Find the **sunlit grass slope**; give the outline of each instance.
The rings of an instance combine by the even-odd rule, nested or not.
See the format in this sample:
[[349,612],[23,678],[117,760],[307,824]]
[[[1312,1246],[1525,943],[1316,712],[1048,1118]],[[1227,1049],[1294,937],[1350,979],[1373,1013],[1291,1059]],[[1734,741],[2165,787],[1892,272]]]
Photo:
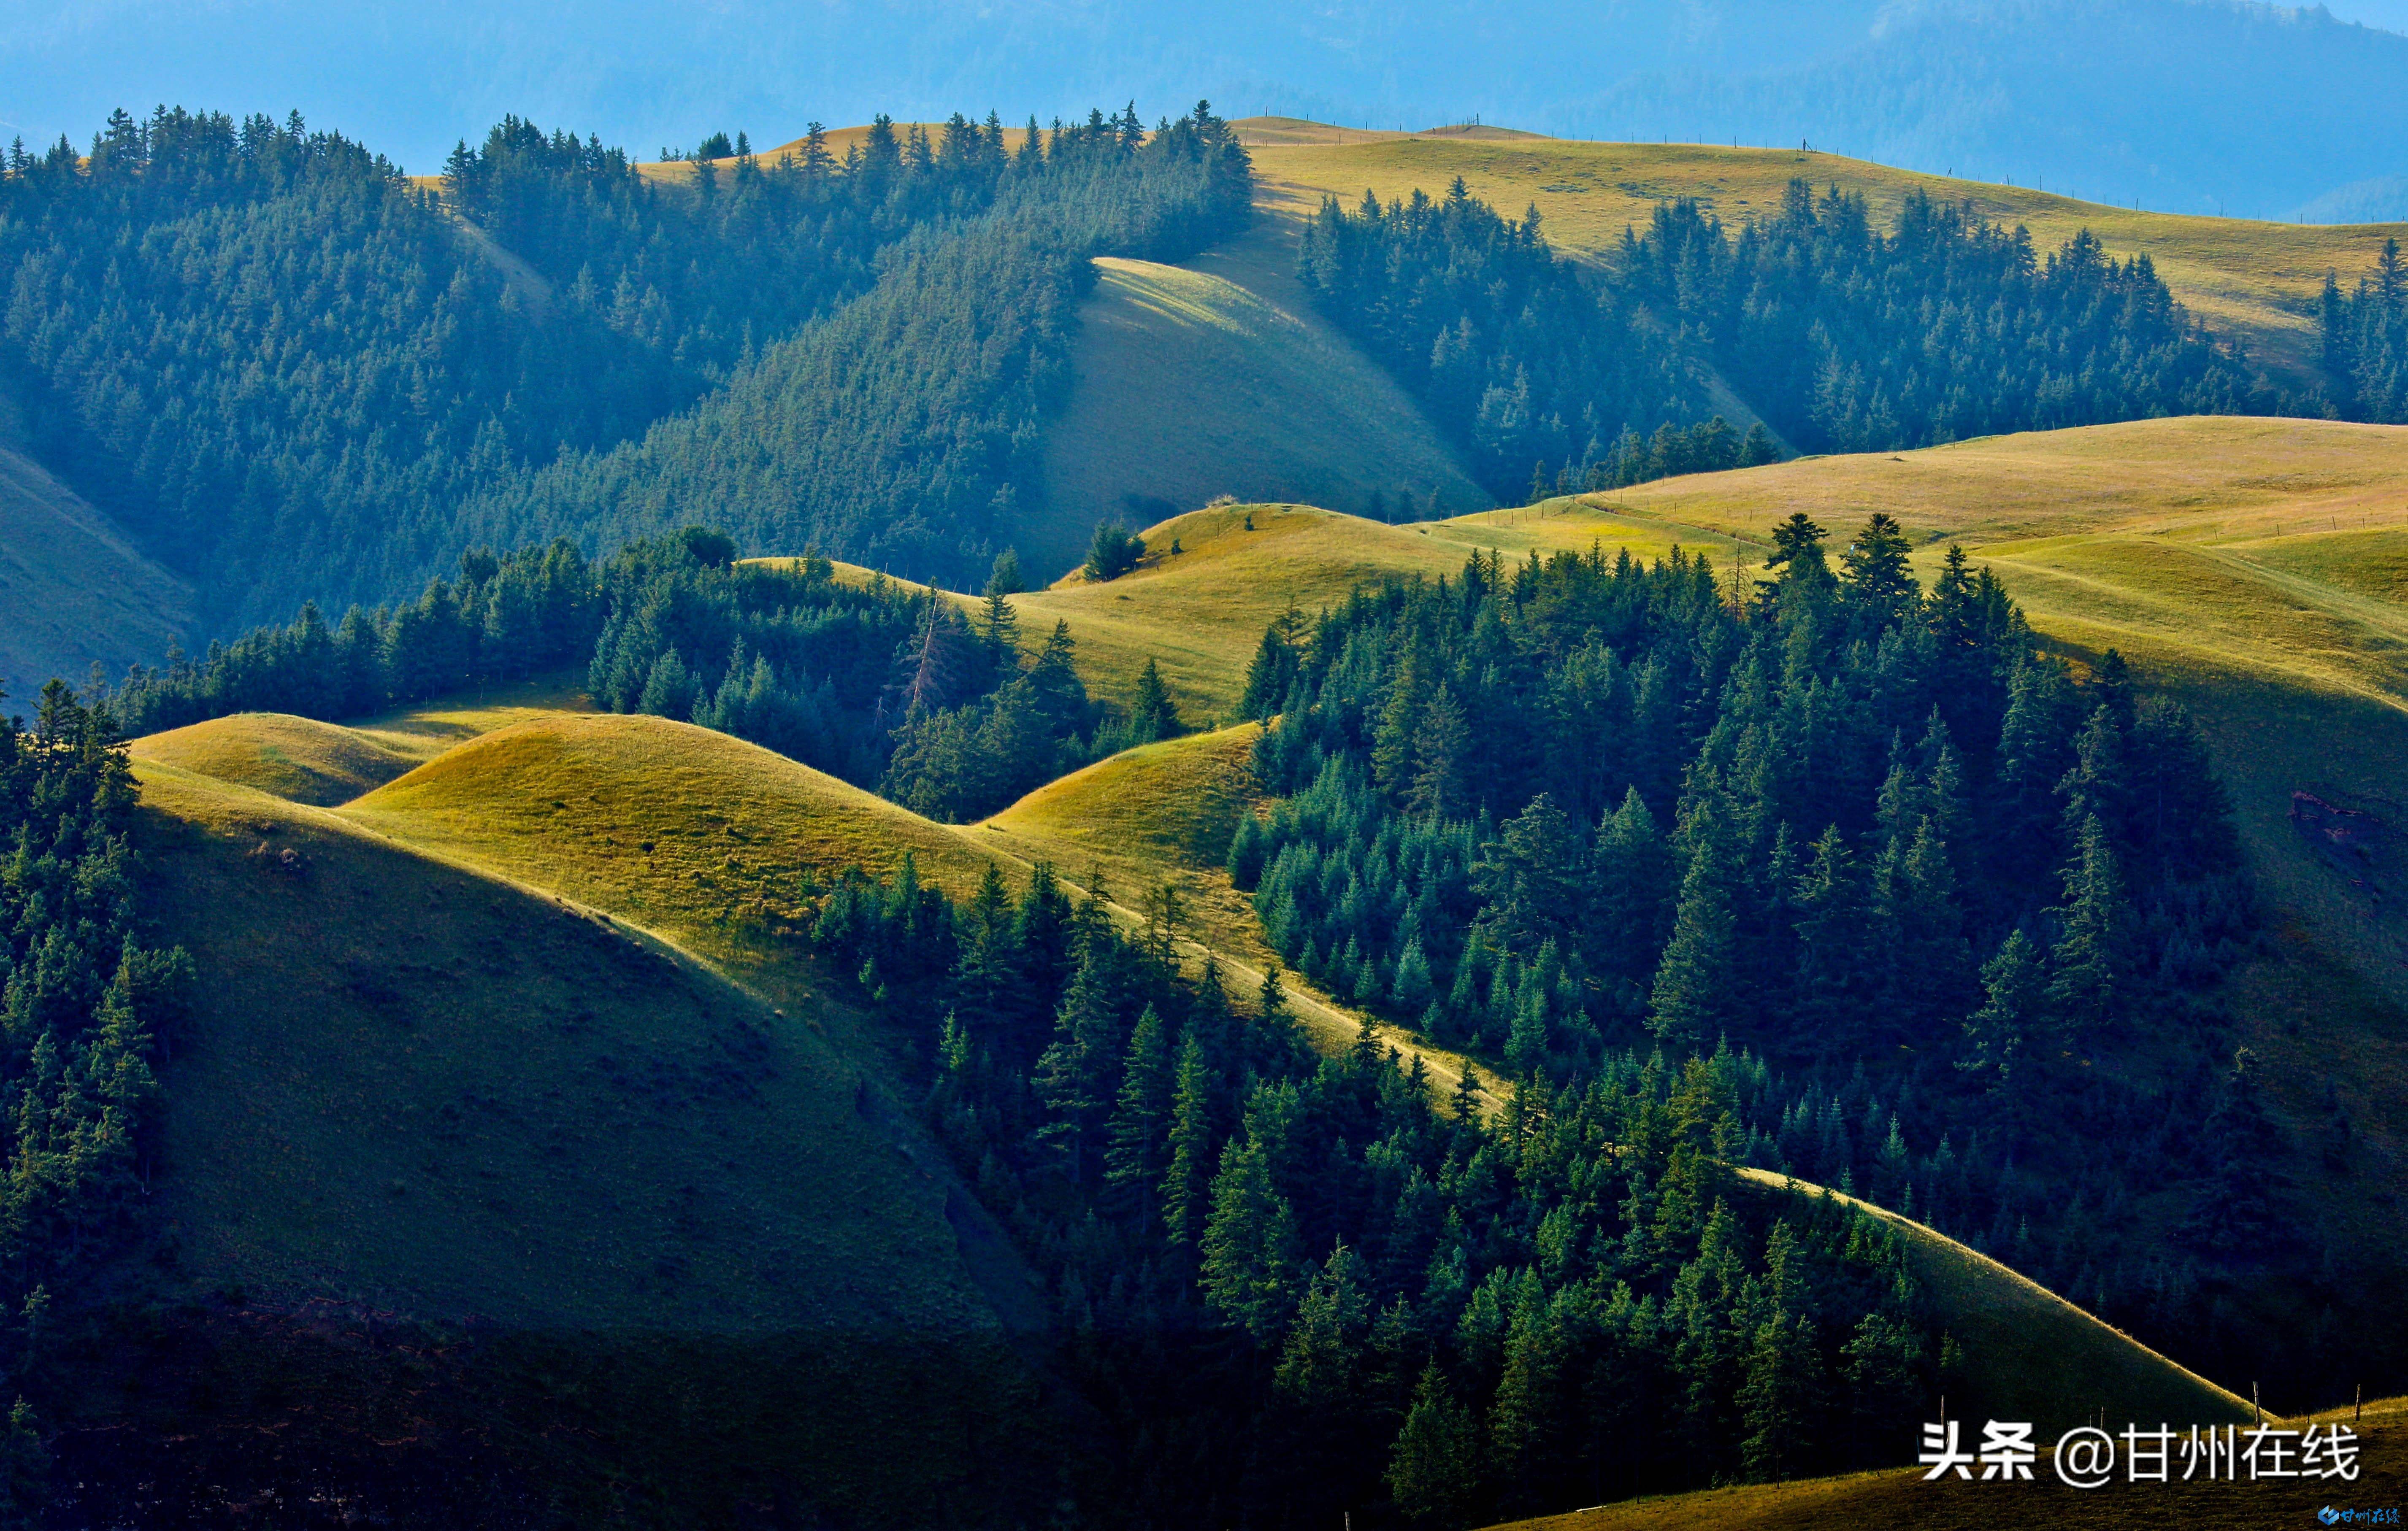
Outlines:
[[371,743],[422,764],[461,743],[511,723],[564,713],[590,713],[594,707],[582,688],[584,679],[581,666],[577,671],[511,681],[490,681],[465,692],[402,706],[385,713],[348,723],[346,726]]
[[855,1109],[863,1075],[811,1027],[626,930],[528,889],[430,859],[327,813],[145,761],[141,841],[158,884],[152,914],[208,976],[168,1072],[164,1191],[187,1269],[280,1302],[328,1295],[427,1315],[576,1330],[995,1332],[998,1321],[958,1259],[941,1185],[899,1153],[893,1133]]
[[408,771],[415,761],[359,732],[334,724],[280,713],[244,713],[208,721],[144,737],[132,748],[136,759],[251,788],[297,803],[330,807],[358,796]]
[[97,511],[30,459],[7,446],[10,405],[0,396],[0,686],[12,699],[8,710],[30,710],[30,698],[53,675],[80,687],[90,665],[98,661],[113,679],[134,659],[154,660],[181,637],[191,617],[192,592],[182,579],[144,555]]
[[724,734],[643,715],[560,714],[511,724],[479,737],[350,806],[346,817],[414,845],[587,902],[679,937],[740,926],[765,898],[792,904],[802,871],[829,872],[851,865],[890,873],[910,851],[923,877],[961,896],[974,890],[986,862],[941,825],[793,760]]
[[1910,1270],[1920,1283],[1934,1316],[1966,1353],[1961,1375],[1945,1380],[1955,1415],[2034,1420],[2052,1434],[2079,1423],[2102,1405],[2112,1418],[2207,1424],[2248,1420],[2248,1401],[2179,1366],[2000,1263],[1921,1223],[1868,1202],[1758,1169],[1742,1168],[1742,1182],[1770,1194],[1791,1184],[1808,1195],[1831,1195],[1881,1220],[1902,1237]]
[[[1182,949],[1191,960],[1220,953],[1233,994],[1251,1005],[1270,960],[1249,905],[1219,868],[1236,810],[1251,797],[1251,725],[1129,751],[1053,783],[982,824],[943,825],[756,746],[686,724],[643,716],[560,714],[510,724],[477,737],[340,810],[343,819],[429,854],[598,909],[706,961],[781,1005],[816,1008],[831,1037],[853,1050],[882,1045],[876,1026],[840,1008],[826,1009],[823,980],[795,946],[766,932],[795,910],[803,877],[826,878],[852,866],[891,876],[909,851],[921,877],[960,898],[971,893],[991,863],[1016,890],[1041,860],[1083,896],[1096,870],[1122,923],[1141,923],[1147,890],[1169,880],[1188,907]],[[1296,1012],[1315,1044],[1335,1051],[1354,1037],[1356,1018],[1292,979]],[[1441,1087],[1452,1088],[1458,1068],[1451,1054],[1415,1045]]]
[[1245,235],[1181,266],[1112,259],[1099,261],[1100,283],[1083,307],[1073,364],[1078,379],[1064,415],[1046,425],[1043,458],[1048,514],[1020,548],[1025,560],[1050,575],[1082,557],[1088,532],[1102,520],[1140,526],[1226,494],[1249,502],[1302,502],[1363,513],[1376,492],[1393,515],[1404,495],[1426,516],[1433,501],[1450,514],[1484,508],[1493,503],[1393,379],[1330,327],[1310,305],[1293,271],[1294,238],[1287,224],[1267,220]]
[[[2119,1439],[2115,1480],[2097,1490],[2075,1490],[2058,1481],[2051,1468],[2047,1438],[2032,1482],[1922,1481],[1922,1467],[1651,1497],[1513,1523],[1509,1531],[1629,1531],[1674,1525],[1704,1531],[2000,1531],[2028,1527],[2109,1531],[2143,1522],[2237,1531],[2317,1524],[2325,1508],[2398,1503],[2408,1489],[2408,1399],[2391,1398],[2367,1403],[2361,1418],[2345,1409],[2314,1417],[2322,1424],[2351,1424],[2360,1437],[2359,1474],[2355,1481],[2309,1479],[2248,1481],[2184,1481],[2179,1447],[2166,1482],[2126,1481]],[[1960,1414],[1953,1399],[1950,1417],[1966,1419],[1965,1443],[1978,1443],[1982,1417]],[[1899,1439],[1919,1447],[1919,1421],[1899,1421]],[[2111,1431],[2133,1423],[2151,1430],[2158,1420],[2128,1420],[2110,1406]],[[2304,1429],[2306,1419],[2282,1423]]]
[[[1788,179],[1804,176],[1820,191],[1831,184],[1866,195],[1877,222],[1886,223],[1914,188],[1951,203],[1967,200],[1992,221],[2025,224],[2044,250],[2087,226],[2118,256],[2148,255],[2179,299],[2218,331],[2243,336],[2260,356],[2304,381],[2315,365],[2315,300],[2327,269],[2339,269],[2345,282],[2368,267],[2386,237],[2408,234],[2408,225],[2303,225],[2142,212],[2018,186],[1908,171],[1822,152],[1689,144],[1656,145],[1450,136],[1344,134],[1342,141],[1261,142],[1252,150],[1267,203],[1293,214],[1310,212],[1326,192],[1353,204],[1369,188],[1386,200],[1421,189],[1437,197],[1459,175],[1471,192],[1513,216],[1535,203],[1550,239],[1566,253],[1598,259],[1616,246],[1626,226],[1645,224],[1656,203],[1693,196],[1728,224],[1776,214]],[[2013,174],[2014,166],[1967,166],[1965,174]],[[1302,140],[1313,136],[1290,128],[1275,136]]]

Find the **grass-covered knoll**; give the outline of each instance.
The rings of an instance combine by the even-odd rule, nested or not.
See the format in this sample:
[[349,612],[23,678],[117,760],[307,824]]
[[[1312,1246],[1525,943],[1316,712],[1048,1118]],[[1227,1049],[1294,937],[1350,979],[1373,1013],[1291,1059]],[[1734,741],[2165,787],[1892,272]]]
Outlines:
[[165,1191],[191,1273],[273,1302],[333,1295],[429,1316],[480,1316],[518,1326],[706,1331],[929,1329],[975,1334],[997,1322],[955,1256],[941,1184],[922,1174],[854,1105],[862,1075],[811,1027],[620,927],[531,890],[434,860],[322,811],[145,763],[143,842],[157,881],[152,913],[208,975],[168,1074]]
[[2143,212],[2033,190],[1913,172],[1821,152],[1690,144],[1656,145],[1424,135],[1347,135],[1341,143],[1291,130],[1288,143],[1253,142],[1266,203],[1291,213],[1309,213],[1327,193],[1352,205],[1369,188],[1386,201],[1420,189],[1436,197],[1459,175],[1471,193],[1505,211],[1538,206],[1549,238],[1565,253],[1596,260],[1617,247],[1626,226],[1644,226],[1658,202],[1692,197],[1728,224],[1778,213],[1784,186],[1795,176],[1865,195],[1877,224],[1886,224],[1914,189],[1948,203],[1967,201],[1992,222],[2028,225],[2037,245],[2051,250],[2086,226],[2117,256],[2148,255],[2178,298],[2216,330],[2244,338],[2262,358],[2301,381],[2316,368],[2315,299],[2328,268],[2348,275],[2368,268],[2386,238],[2406,232],[2401,225],[2304,225]]
[[202,777],[253,788],[294,803],[329,807],[355,798],[410,769],[415,761],[351,728],[285,714],[242,713],[148,736],[136,742],[134,755],[142,762],[171,766]]
[[561,715],[519,723],[481,736],[350,806],[346,817],[402,840],[584,901],[680,938],[754,918],[764,895],[792,900],[798,874],[859,866],[875,875],[892,872],[910,851],[924,878],[964,896],[976,887],[985,862],[946,827],[779,754],[722,734],[642,714]]
[[[1493,1531],[1632,1531],[1673,1524],[1706,1531],[1994,1531],[2028,1527],[2109,1531],[2146,1519],[2228,1531],[2316,1524],[2325,1507],[2396,1502],[2408,1488],[2408,1398],[2369,1401],[2361,1417],[2345,1409],[2315,1416],[2317,1423],[2352,1424],[2360,1438],[2359,1475],[2355,1481],[2305,1479],[2230,1481],[2183,1481],[2179,1448],[2167,1482],[2128,1482],[2119,1455],[2115,1481],[2091,1492],[2069,1488],[2051,1471],[2047,1438],[2031,1483],[1925,1482],[1922,1467],[1721,1488],[1646,1498],[1512,1523]],[[1978,1442],[1981,1415],[1962,1415],[1952,1398],[1950,1417],[1965,1419],[1968,1446]],[[2110,1406],[2110,1430],[2119,1431],[2128,1423],[2154,1429],[2157,1419],[2128,1420]],[[1902,1438],[1921,1422],[1899,1421]],[[2288,1420],[2282,1424],[2304,1429],[2307,1420]]]
[[871,1055],[844,1050],[838,1012],[773,1006],[641,934],[548,894],[427,856],[323,811],[144,761],[138,843],[149,863],[148,915],[192,951],[205,977],[165,1068],[159,1223],[174,1247],[175,1320],[125,1339],[135,1388],[103,1387],[77,1399],[58,1452],[84,1508],[138,1523],[163,1497],[206,1510],[290,1492],[299,1474],[324,1498],[401,1509],[404,1524],[482,1524],[496,1503],[542,1500],[566,1524],[726,1524],[744,1506],[781,1497],[854,1525],[920,1524],[930,1505],[993,1503],[1011,1468],[969,1445],[1048,1429],[1006,1331],[1035,1322],[1025,1269],[899,1109]]
[[584,693],[564,677],[497,682],[343,724],[278,713],[244,712],[145,736],[134,741],[131,752],[141,761],[260,791],[297,803],[328,808],[355,799],[461,743],[517,722],[592,710]]
[[1965,1354],[1959,1374],[1947,1379],[1953,1416],[2034,1420],[2051,1434],[2079,1423],[2103,1403],[2112,1418],[2206,1424],[2247,1421],[2247,1399],[2196,1375],[1992,1258],[1919,1223],[1859,1198],[1792,1180],[1764,1169],[1741,1167],[1742,1183],[1770,1191],[1792,1187],[1809,1195],[1830,1195],[1874,1217],[1902,1236],[1908,1268],[1922,1285],[1924,1298]]
[[113,673],[136,658],[154,656],[183,635],[191,614],[192,592],[186,581],[146,556],[97,510],[13,446],[12,406],[0,396],[0,689],[23,699],[52,675],[80,679],[94,662]]
[[1097,263],[1101,279],[1081,310],[1082,332],[1071,360],[1077,379],[1063,414],[1045,426],[1043,473],[1049,509],[1042,536],[1024,536],[1019,551],[1033,568],[1050,574],[1082,554],[1087,532],[1101,520],[1140,527],[1227,494],[1248,502],[1301,502],[1370,514],[1375,492],[1388,515],[1469,512],[1492,503],[1406,393],[1311,307],[1294,273],[1294,231],[1267,220],[1244,235],[1178,265],[1109,259]]

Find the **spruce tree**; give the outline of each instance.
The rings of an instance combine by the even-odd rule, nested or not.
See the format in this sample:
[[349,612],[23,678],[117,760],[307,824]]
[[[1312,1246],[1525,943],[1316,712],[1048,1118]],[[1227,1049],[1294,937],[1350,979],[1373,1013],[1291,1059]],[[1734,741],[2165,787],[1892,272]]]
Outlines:
[[1205,1050],[1196,1030],[1191,1026],[1182,1038],[1176,1071],[1167,1140],[1168,1163],[1160,1191],[1165,1233],[1173,1244],[1195,1244],[1200,1239],[1210,1209],[1214,1087],[1207,1067]]
[[1147,1005],[1132,1032],[1123,1068],[1117,1102],[1109,1125],[1110,1145],[1106,1152],[1107,1180],[1132,1199],[1140,1227],[1151,1223],[1155,1194],[1165,1172],[1165,1158],[1175,1111],[1177,1084],[1167,1028],[1154,1005]]
[[1436,1359],[1426,1364],[1415,1385],[1412,1401],[1392,1447],[1384,1481],[1398,1510],[1416,1526],[1446,1531],[1464,1524],[1477,1498],[1477,1433],[1471,1412],[1456,1400]]
[[1371,1316],[1367,1270],[1355,1252],[1341,1242],[1310,1277],[1274,1373],[1274,1383],[1285,1395],[1311,1409],[1344,1409],[1352,1395]]
[[1182,731],[1176,708],[1162,680],[1155,661],[1149,657],[1140,678],[1137,694],[1131,707],[1130,736],[1132,743],[1147,743],[1176,737]]
[[1293,1313],[1297,1263],[1295,1218],[1289,1203],[1273,1182],[1269,1145],[1251,1132],[1226,1145],[1211,1188],[1211,1209],[1199,1241],[1199,1283],[1211,1306],[1227,1322],[1245,1332],[1258,1346],[1268,1346],[1282,1332]]
[[2077,1032],[2100,1029],[2115,1011],[2126,966],[2124,937],[2130,919],[2117,860],[2105,828],[2094,813],[2080,823],[2075,856],[2064,871],[2064,904],[2053,910],[2061,931],[2051,953],[2048,997],[2061,1023]]
[[2046,977],[2038,951],[2020,929],[2012,932],[1981,972],[1987,1001],[1965,1022],[1969,1053],[1957,1066],[1986,1080],[1993,1089],[2001,1089],[2017,1077],[2043,1014]]

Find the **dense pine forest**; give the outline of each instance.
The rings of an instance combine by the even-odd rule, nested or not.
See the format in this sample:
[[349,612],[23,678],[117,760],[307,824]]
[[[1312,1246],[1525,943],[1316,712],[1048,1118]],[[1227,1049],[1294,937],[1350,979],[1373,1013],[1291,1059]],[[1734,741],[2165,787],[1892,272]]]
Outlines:
[[1837,1203],[1738,1186],[1729,1165],[1770,1092],[1765,1064],[1727,1049],[1670,1065],[1661,1053],[1606,1056],[1560,1089],[1526,1082],[1488,1123],[1463,1091],[1446,1111],[1368,1028],[1345,1056],[1320,1059],[1303,1044],[1274,980],[1254,1015],[1234,1013],[1214,969],[1176,959],[1177,899],[1157,889],[1146,932],[1116,933],[1096,880],[1074,900],[1043,866],[1016,902],[996,876],[959,908],[919,883],[909,863],[891,883],[849,875],[812,895],[808,937],[926,1038],[935,1055],[927,1109],[964,1172],[1047,1277],[1059,1354],[1104,1434],[1080,1507],[1114,1525],[1324,1525],[1349,1511],[1364,1524],[1453,1527],[1627,1495],[1894,1461],[1900,1419],[1953,1362],[1889,1232]]
[[1027,133],[1009,153],[1001,123],[955,118],[932,137],[882,121],[838,162],[812,136],[800,155],[693,163],[684,187],[647,181],[620,151],[511,119],[452,157],[438,194],[343,136],[272,121],[163,109],[145,121],[117,113],[85,156],[64,141],[39,156],[14,149],[0,181],[0,265],[11,274],[0,369],[43,458],[203,590],[208,627],[324,602],[392,600],[476,545],[570,535],[582,546],[675,528],[701,505],[744,538],[972,579],[1010,538],[1020,497],[1033,495],[1036,425],[1067,383],[1062,363],[1093,253],[1181,257],[1250,215],[1251,172],[1226,126],[1203,108],[1149,133],[1133,113]]
[[[1274,720],[1255,756],[1273,810],[1240,825],[1229,861],[1276,947],[1327,990],[1538,1081],[1592,1079],[1629,1050],[1746,1050],[1781,1073],[1738,1151],[1756,1164],[1863,1192],[1987,1251],[2139,1331],[2214,1351],[2214,1268],[2243,1244],[2255,1259],[2300,1236],[2272,1226],[2246,1157],[2265,1133],[2251,1072],[2221,1030],[2218,977],[2251,948],[2251,904],[2227,802],[2182,711],[2135,695],[2113,652],[2084,678],[2042,653],[1997,584],[1954,551],[1930,592],[1916,589],[1896,525],[1877,515],[1832,567],[1818,527],[1799,514],[1778,529],[1771,574],[1740,605],[1701,561],[1560,556],[1513,566],[1475,556],[1458,579],[1391,586],[1267,633],[1249,680],[1249,710]],[[2123,1235],[2142,1211],[2178,1236]]]
[[1471,453],[1484,482],[1500,496],[1571,492],[1770,460],[1770,434],[1742,436],[1709,411],[1710,384],[1717,375],[1799,451],[1888,451],[1991,434],[2185,413],[2265,413],[2294,408],[2262,384],[2244,355],[2207,336],[2172,299],[2145,256],[2118,262],[2086,232],[2042,257],[2028,236],[1911,192],[1893,232],[1875,230],[1861,196],[1792,181],[1781,213],[1731,232],[1688,199],[1659,206],[1645,231],[1629,231],[1606,275],[1596,279],[1552,252],[1535,208],[1513,222],[1468,193],[1459,179],[1436,201],[1420,193],[1384,207],[1369,194],[1352,214],[1329,198],[1305,230],[1298,270],[1323,309],[1390,367]]

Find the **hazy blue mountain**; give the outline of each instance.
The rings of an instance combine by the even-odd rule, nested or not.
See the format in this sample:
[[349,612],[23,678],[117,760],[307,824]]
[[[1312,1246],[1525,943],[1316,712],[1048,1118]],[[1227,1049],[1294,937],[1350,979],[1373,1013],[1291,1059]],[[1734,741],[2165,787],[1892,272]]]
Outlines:
[[1209,95],[1229,116],[1276,111],[1357,123],[1418,126],[1471,117],[1569,136],[1796,142],[1937,170],[1953,168],[2171,209],[2355,218],[2401,210],[2371,184],[2408,172],[2408,0],[2360,0],[2343,14],[2207,0],[1595,0],[1461,5],[1460,0],[1331,0],[1138,7],[1095,0],[1023,0],[985,7],[943,0],[725,0],[682,8],[609,0],[428,0],[406,8],[335,0],[99,0],[16,19],[0,41],[0,134],[85,138],[109,108],[170,102],[243,111],[297,109],[423,170],[507,111],[603,136],[647,155],[740,127],[764,143],[884,110],[907,117],[993,107],[1013,121],[1137,100],[1149,118]]

